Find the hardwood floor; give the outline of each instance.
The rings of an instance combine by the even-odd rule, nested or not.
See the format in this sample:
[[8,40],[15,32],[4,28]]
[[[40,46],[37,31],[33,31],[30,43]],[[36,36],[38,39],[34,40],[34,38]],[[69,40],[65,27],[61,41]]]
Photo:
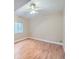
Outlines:
[[27,39],[26,39],[22,41],[15,43],[15,47],[14,45],[15,51],[15,57],[14,55],[15,59],[64,59],[64,51],[62,46],[60,45],[55,44],[51,44],[49,43],[36,40],[29,38]]

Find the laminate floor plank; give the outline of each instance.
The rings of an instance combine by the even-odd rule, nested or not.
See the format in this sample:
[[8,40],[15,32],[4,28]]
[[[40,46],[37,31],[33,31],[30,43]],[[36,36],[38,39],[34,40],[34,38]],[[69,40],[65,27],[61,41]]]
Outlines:
[[32,39],[31,38],[27,38],[29,39],[26,39],[22,41],[15,43],[14,49],[15,47],[14,51],[15,49],[15,55],[14,53],[15,57],[14,55],[15,59],[64,59],[64,51],[62,46],[60,45],[55,44],[51,44],[46,42],[41,41]]

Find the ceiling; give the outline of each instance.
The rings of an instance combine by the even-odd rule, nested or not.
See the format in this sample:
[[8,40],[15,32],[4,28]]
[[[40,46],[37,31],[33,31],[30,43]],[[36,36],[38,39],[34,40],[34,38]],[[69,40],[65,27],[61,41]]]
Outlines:
[[21,7],[25,4],[31,0],[14,0],[14,10],[15,10]]
[[[15,12],[16,15],[25,16],[31,16],[29,13],[28,5],[32,2],[34,2],[39,8],[38,13],[41,14],[48,14],[53,13],[57,12],[55,13],[59,12],[63,12],[64,10],[65,4],[65,0],[31,0],[33,1],[29,1],[29,2],[25,4],[25,1],[24,4],[22,7],[20,7],[21,8],[15,7],[16,11]],[[15,5],[19,5],[18,6],[20,5],[16,3],[18,2],[15,1]],[[19,1],[21,0],[18,1],[22,2],[24,0]],[[29,0],[27,0],[27,1],[28,1]],[[18,8],[18,9],[17,10],[17,8]]]

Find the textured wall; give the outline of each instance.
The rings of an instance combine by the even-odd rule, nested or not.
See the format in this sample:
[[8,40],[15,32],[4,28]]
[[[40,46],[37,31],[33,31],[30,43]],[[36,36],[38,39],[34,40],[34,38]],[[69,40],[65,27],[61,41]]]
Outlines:
[[31,28],[32,36],[40,38],[51,41],[61,41],[62,40],[63,42],[64,38],[64,33],[65,35],[64,30],[64,15],[63,17],[62,13],[57,13],[49,15],[43,16],[45,15],[36,16],[32,18],[31,17],[31,21],[30,25],[31,23]]
[[64,41],[65,37],[64,39],[64,33],[65,35],[64,30],[65,32],[64,27],[64,15],[61,13],[55,13],[55,14],[41,15],[36,16],[28,19],[27,17],[27,19],[25,18],[14,19],[17,21],[15,22],[23,21],[24,25],[24,32],[21,34],[15,34],[15,39],[19,39],[23,37],[27,37],[30,36],[40,38],[44,40],[51,41],[59,42],[60,41]]
[[29,23],[29,19],[26,17],[27,18],[21,17],[19,17],[15,16],[15,22],[19,22],[23,23],[23,33],[16,33],[14,34],[15,38],[14,36],[15,40],[20,39],[26,37],[28,37],[30,34],[29,30],[30,31],[29,27],[30,27]]

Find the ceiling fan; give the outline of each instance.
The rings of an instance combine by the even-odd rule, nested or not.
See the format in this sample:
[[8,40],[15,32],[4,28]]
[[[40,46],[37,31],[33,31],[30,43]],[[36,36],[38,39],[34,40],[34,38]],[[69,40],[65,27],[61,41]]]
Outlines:
[[30,13],[31,14],[35,14],[39,12],[37,11],[41,9],[40,8],[38,5],[38,3],[37,3],[32,0],[33,1],[28,2],[27,6],[26,7],[26,11],[27,9]]
[[35,3],[31,3],[30,6],[29,6],[32,11],[29,13],[32,14],[38,13],[37,10],[39,9],[36,5]]
[[[28,14],[29,15],[29,14],[38,14],[42,10],[42,8],[41,9],[40,2],[38,0],[32,0],[30,1],[29,2],[17,10],[16,10],[16,14],[18,14],[18,15],[25,15]],[[28,13],[30,13],[28,14]]]

